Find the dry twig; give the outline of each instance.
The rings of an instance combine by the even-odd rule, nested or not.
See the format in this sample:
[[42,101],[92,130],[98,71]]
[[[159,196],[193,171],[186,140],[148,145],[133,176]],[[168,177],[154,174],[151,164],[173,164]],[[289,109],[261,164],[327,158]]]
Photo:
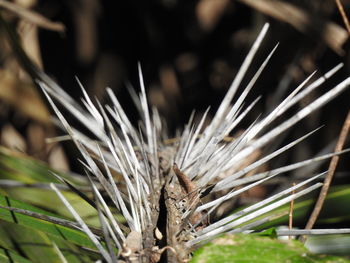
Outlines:
[[64,32],[65,28],[63,24],[59,22],[53,22],[48,19],[45,17],[31,10],[29,10],[18,5],[7,1],[1,0],[0,1],[0,7],[5,8],[5,9],[10,11],[22,18],[38,26],[46,29],[60,32]]
[[335,0],[337,6],[342,17],[347,30],[350,36],[350,24],[347,16],[345,12],[342,4],[340,0]]
[[[318,199],[316,203],[313,211],[309,219],[305,228],[306,229],[312,229],[319,215],[322,208],[329,189],[331,183],[335,172],[335,170],[339,160],[339,155],[334,155],[336,156],[333,156],[330,163],[328,172],[325,179],[320,193]],[[348,134],[349,133],[350,125],[350,110],[347,115],[346,119],[344,123],[337,143],[335,148],[335,152],[338,152],[342,150]],[[300,239],[301,241],[305,241],[306,237],[302,236]]]
[[289,24],[299,31],[309,36],[312,35],[313,37],[322,39],[328,46],[340,55],[344,54],[342,47],[348,37],[346,30],[331,21],[323,21],[322,18],[314,14],[311,15],[310,13],[286,1],[270,0],[262,0],[258,1],[250,0],[240,0],[240,1],[262,13]]
[[[295,199],[291,200],[290,204],[289,217],[289,224],[288,226],[289,230],[292,230],[293,224],[293,218],[294,204],[294,200]],[[292,194],[295,194],[295,191],[292,191]],[[297,184],[293,183],[293,187],[294,186]],[[289,236],[289,239],[291,239],[291,236]]]

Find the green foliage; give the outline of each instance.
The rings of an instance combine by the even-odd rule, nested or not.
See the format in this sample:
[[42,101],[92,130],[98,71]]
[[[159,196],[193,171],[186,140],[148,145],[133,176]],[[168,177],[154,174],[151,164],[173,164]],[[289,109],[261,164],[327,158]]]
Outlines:
[[249,262],[254,263],[273,263],[277,262],[284,263],[313,263],[317,262],[338,263],[345,263],[350,262],[350,260],[333,256],[313,255],[308,252],[301,242],[293,240],[286,242],[282,242],[278,240],[267,237],[263,237],[252,235],[247,235],[242,234],[238,235],[228,235],[218,238],[194,252],[194,256],[191,262],[194,263],[210,263],[214,262],[229,263],[245,263]]
[[[0,193],[10,197],[44,209],[65,217],[71,218],[71,214],[67,210],[62,204],[55,193],[50,189],[48,183],[60,183],[51,173],[52,170],[48,166],[41,162],[2,147],[0,147],[0,175],[1,179],[11,180],[15,182],[24,183],[25,185],[18,187],[12,187],[0,188]],[[62,192],[68,200],[89,225],[99,226],[99,221],[96,210],[75,193],[64,191]],[[81,178],[75,177],[62,173],[57,173],[57,174],[78,186],[87,186],[86,181]],[[45,187],[33,187],[33,185],[40,183],[47,186]]]
[[15,225],[10,223],[1,222],[2,231],[0,239],[3,240],[9,239],[13,242],[8,242],[1,244],[4,247],[19,251],[33,262],[44,263],[50,262],[58,263],[62,262],[62,258],[66,259],[69,262],[75,263],[76,262],[81,262],[80,259],[82,259],[86,262],[91,262],[87,256],[81,253],[77,247],[70,243],[71,240],[65,240],[62,237],[58,238],[54,236],[48,235],[43,232],[19,225]]
[[19,255],[13,251],[8,249],[2,248],[0,248],[0,262],[7,263],[30,263],[33,261],[30,261]]
[[263,236],[273,238],[277,238],[277,233],[275,228],[270,228],[268,229],[267,229],[261,232],[254,234],[258,236]]
[[[331,187],[329,192],[326,198],[324,205],[317,223],[324,224],[328,224],[343,223],[348,221],[350,217],[350,185],[343,185],[341,186],[335,186]],[[301,225],[305,224],[305,220],[313,207],[315,198],[317,198],[317,193],[311,193],[300,199],[295,201],[294,205],[293,214],[293,221],[295,225],[299,224]],[[271,215],[282,215],[259,227],[260,230],[279,225],[287,225],[289,218],[288,214],[289,212],[289,203],[273,211],[268,213],[260,218]]]
[[[0,208],[0,246],[2,249],[0,252],[0,262],[41,262],[45,263],[50,262],[92,262],[99,258],[94,245],[84,232],[75,229],[23,214],[17,211],[10,211],[4,208]],[[49,169],[45,164],[30,158],[24,155],[13,152],[4,148],[0,148],[0,173],[1,179],[25,184],[19,187],[4,187],[0,188],[0,205],[3,207],[8,207],[37,213],[37,215],[50,216],[59,220],[65,220],[70,219],[70,214],[52,191],[43,186],[48,182],[60,183],[57,179],[50,174]],[[62,191],[65,196],[81,214],[87,222],[92,223],[96,226],[99,226],[98,221],[97,211],[75,193],[68,191]],[[86,186],[84,181],[68,175],[60,174],[62,177],[79,186]],[[42,184],[38,188],[34,184]]]
[[[2,208],[0,210],[0,262],[26,263],[31,262],[49,262],[62,262],[62,257],[68,262],[90,262],[99,257],[95,253],[96,249],[88,237],[81,231]],[[303,245],[295,241],[284,243],[271,239],[276,236],[275,228],[269,228],[258,236],[250,235],[243,235],[223,237],[217,239],[195,252],[193,262],[338,262],[349,262],[344,259],[311,255],[307,253]],[[0,206],[17,208],[60,219],[67,218],[69,214],[53,192],[49,189],[23,186],[19,187],[0,188]],[[49,172],[49,168],[43,163],[0,147],[0,178],[25,183],[29,186],[33,184],[50,182],[59,183]],[[347,187],[334,188],[328,196],[325,208],[333,211],[331,217],[324,215],[322,221],[339,222],[347,217],[346,211],[350,210],[335,211],[336,207],[333,203],[342,204],[347,207],[350,193]],[[75,193],[68,191],[62,191],[65,196],[87,221],[97,223],[97,211]],[[303,218],[313,203],[313,199],[311,196],[295,204],[294,216],[296,220]],[[59,174],[64,178],[79,186],[88,185],[82,179],[63,174]],[[285,222],[287,218],[283,217],[269,223],[270,226]],[[278,214],[288,211],[288,205],[274,211]]]
[[[94,246],[90,240],[83,232],[49,222],[29,216],[14,212],[4,209],[0,209],[0,216],[1,220],[13,223],[18,225],[8,225],[1,224],[2,227],[7,228],[16,228],[20,226],[28,227],[42,232],[48,234],[67,240],[73,243],[81,246],[85,246],[90,248],[94,248]],[[54,214],[45,211],[29,205],[22,202],[11,199],[5,196],[0,196],[0,205],[15,208],[25,209],[25,210],[39,213],[44,215],[53,216]]]

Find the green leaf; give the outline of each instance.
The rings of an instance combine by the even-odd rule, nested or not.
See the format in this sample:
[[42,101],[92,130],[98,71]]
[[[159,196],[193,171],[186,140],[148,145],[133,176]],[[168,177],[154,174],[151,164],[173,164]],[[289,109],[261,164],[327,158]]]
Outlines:
[[0,248],[0,262],[7,263],[32,263],[32,261],[30,261],[21,256],[14,252],[8,249],[2,248]]
[[[326,198],[323,208],[319,217],[317,223],[322,225],[339,223],[347,223],[350,218],[350,185],[343,185],[341,186],[335,186],[331,187],[329,192]],[[313,207],[318,194],[315,192],[295,201],[294,205],[293,214],[293,225],[301,225],[302,227],[305,225],[305,221],[309,216],[309,214]],[[278,215],[283,215],[269,222],[258,227],[257,230],[261,230],[279,225],[288,225],[289,203],[264,215],[255,219],[256,220],[260,219],[267,216]]]
[[[51,189],[35,188],[29,187],[29,185],[37,183],[60,183],[60,181],[53,176],[50,171],[51,169],[46,164],[20,153],[12,151],[3,147],[0,147],[0,178],[28,184],[22,187],[12,187],[0,188],[0,193],[15,199],[20,200],[26,203],[41,207],[54,212],[65,217],[72,218],[70,213],[62,204],[55,194]],[[64,195],[88,225],[98,226],[100,225],[96,209],[89,204],[75,193],[68,191],[61,191]],[[78,186],[89,186],[86,178],[76,177],[54,171],[63,178],[68,180]]]
[[277,238],[277,233],[275,228],[270,228],[268,229],[267,229],[261,232],[255,234],[255,235],[260,236],[264,236],[272,238]]
[[[80,246],[89,247],[87,248],[95,249],[95,247],[88,237],[83,232],[59,225],[48,222],[42,220],[18,213],[9,211],[5,209],[0,209],[0,218],[3,220],[20,225],[32,228],[54,236],[62,238]],[[0,205],[5,206],[23,209],[51,216],[56,216],[53,214],[45,211],[32,206],[26,204],[22,202],[11,199],[8,197],[0,195]]]
[[63,258],[70,262],[75,263],[81,262],[80,259],[84,259],[84,262],[91,262],[88,257],[81,253],[78,248],[70,244],[66,241],[61,238],[54,237],[33,229],[16,224],[14,224],[2,221],[0,225],[4,231],[11,240],[12,246],[23,255],[34,262],[42,263],[46,263],[49,258],[51,263],[61,263]]
[[[29,157],[24,154],[2,147],[0,147],[0,155],[1,179],[13,179],[17,181],[26,183],[49,182],[60,183],[57,179],[50,175],[49,171],[50,169],[46,164],[42,162]],[[63,178],[67,175],[62,174]],[[80,181],[76,180],[74,181],[77,183]]]
[[[72,219],[72,216],[56,195],[52,190],[19,187],[17,188],[7,189],[6,194],[15,199],[46,209],[55,213],[56,214]],[[97,213],[95,209],[80,197],[77,194],[65,191],[61,191],[67,199],[81,216],[87,224],[92,225],[97,227],[100,225]]]
[[349,263],[350,260],[343,258],[333,256],[315,255],[308,253],[306,248],[298,241],[293,240],[286,242],[282,242],[278,240],[266,237],[262,237],[251,235],[239,234],[241,235],[226,235],[214,240],[208,244],[195,251],[191,262],[196,263],[209,263],[213,262],[228,263],[274,263],[278,262],[281,263],[285,262],[294,263],[313,263],[317,262],[338,263]]

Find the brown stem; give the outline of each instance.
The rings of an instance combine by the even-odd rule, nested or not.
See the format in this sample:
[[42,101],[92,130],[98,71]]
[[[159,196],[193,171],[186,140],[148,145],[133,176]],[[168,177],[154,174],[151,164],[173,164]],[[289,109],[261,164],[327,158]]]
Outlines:
[[350,25],[349,21],[345,12],[342,4],[340,0],[335,0],[336,4],[341,15],[343,19],[343,21],[350,36]]
[[[295,199],[291,200],[290,204],[289,217],[289,224],[288,226],[290,231],[292,229],[293,225],[293,218],[294,204],[294,200]],[[296,194],[295,193],[294,189],[292,192],[292,195]],[[294,186],[297,184],[293,183],[293,187]],[[289,236],[289,239],[291,239],[291,236]]]
[[[334,156],[333,156],[330,163],[328,172],[324,181],[324,183],[313,211],[309,219],[305,228],[306,229],[312,229],[319,215],[324,203],[326,197],[335,172],[336,167],[338,163],[340,157],[338,155]],[[340,134],[334,152],[338,152],[342,150],[348,134],[349,133],[350,125],[350,111],[349,111],[346,118],[344,123]],[[299,239],[302,241],[305,241],[307,237],[303,236]]]

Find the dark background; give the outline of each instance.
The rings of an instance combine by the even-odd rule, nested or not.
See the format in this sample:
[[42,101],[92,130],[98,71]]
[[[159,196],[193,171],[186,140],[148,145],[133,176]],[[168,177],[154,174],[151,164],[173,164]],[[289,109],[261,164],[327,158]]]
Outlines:
[[[239,128],[244,129],[261,114],[268,113],[309,75],[317,69],[317,78],[342,61],[345,65],[343,69],[295,107],[294,111],[304,106],[334,86],[349,75],[349,50],[346,30],[341,16],[333,0],[297,1],[258,1],[266,4],[264,11],[250,4],[250,1],[209,0],[191,1],[176,0],[126,1],[105,1],[89,0],[69,1],[48,0],[33,2],[30,9],[54,21],[63,23],[66,31],[58,32],[39,28],[37,37],[43,69],[59,83],[70,95],[79,100],[81,93],[74,76],[79,77],[89,94],[106,102],[104,89],[108,86],[114,90],[135,124],[139,117],[126,89],[126,83],[130,82],[135,89],[139,89],[137,65],[140,61],[150,104],[157,107],[167,122],[170,136],[175,134],[175,129],[183,127],[194,108],[199,115],[211,105],[210,117],[214,113],[264,23],[269,22],[271,27],[241,87],[245,86],[264,59],[276,44],[281,43],[271,61],[247,99],[246,106],[261,94],[263,98]],[[339,133],[349,107],[349,90],[301,122],[283,137],[282,145],[320,126],[325,126],[313,136],[270,165],[277,167],[286,163],[312,157],[337,139]],[[2,102],[6,107],[1,116],[2,126],[11,124],[27,144],[26,152],[48,162],[48,155],[40,155],[31,142],[29,131],[33,124],[41,126],[41,122],[17,108],[3,97]],[[338,182],[348,181],[349,156],[344,155],[338,169]],[[4,18],[15,27],[19,25],[20,19],[9,16]],[[46,122],[42,138],[58,133],[47,128]],[[74,152],[66,151],[67,163],[74,163]],[[326,30],[332,23],[336,25],[338,33]],[[345,11],[350,14],[350,5],[344,4]],[[3,68],[9,70],[8,64],[2,62]],[[331,144],[328,152],[334,150]],[[323,169],[328,168],[325,162]]]

